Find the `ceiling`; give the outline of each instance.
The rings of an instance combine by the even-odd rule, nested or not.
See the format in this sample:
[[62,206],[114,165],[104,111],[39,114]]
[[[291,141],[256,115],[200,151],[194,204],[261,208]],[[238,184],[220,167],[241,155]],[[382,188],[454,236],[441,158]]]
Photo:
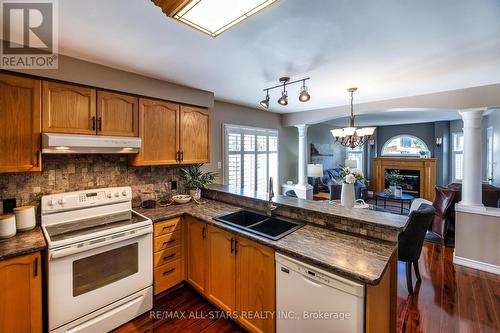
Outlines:
[[271,111],[283,113],[316,109],[348,104],[349,98],[346,87],[358,86],[354,102],[367,102],[496,83],[500,83],[500,0],[418,0],[322,0],[307,1],[307,7],[303,0],[281,0],[214,39],[166,16],[150,0],[59,0],[59,51],[63,54],[117,68],[213,92],[216,99],[254,107],[264,98],[263,88],[278,83],[278,77],[286,75],[296,79],[310,76],[309,86],[312,100],[302,104],[298,100],[299,85],[288,87],[289,104],[286,108],[275,103],[281,91],[275,89],[271,94]]
[[[423,113],[421,109],[415,109],[411,110],[407,109],[391,109],[387,110],[373,111],[366,114],[362,114],[355,117],[355,124],[357,127],[372,126],[379,126],[422,123],[429,122],[444,121],[462,119],[457,110],[433,110],[427,109]],[[349,117],[342,117],[325,122],[325,124],[337,127],[347,127],[349,123]]]

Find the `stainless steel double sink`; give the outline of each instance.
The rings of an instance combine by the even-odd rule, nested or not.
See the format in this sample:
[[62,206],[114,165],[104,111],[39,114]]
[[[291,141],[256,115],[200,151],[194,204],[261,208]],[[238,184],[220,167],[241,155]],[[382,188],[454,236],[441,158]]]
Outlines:
[[247,210],[241,210],[239,211],[214,217],[213,219],[221,222],[254,234],[274,240],[277,240],[302,227],[305,224],[298,222],[285,220],[273,217]]

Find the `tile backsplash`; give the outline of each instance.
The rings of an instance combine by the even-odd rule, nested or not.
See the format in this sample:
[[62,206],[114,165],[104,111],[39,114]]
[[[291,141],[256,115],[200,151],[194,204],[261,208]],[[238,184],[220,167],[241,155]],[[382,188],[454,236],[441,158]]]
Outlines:
[[127,155],[89,155],[43,155],[42,172],[28,173],[8,173],[0,174],[0,211],[3,211],[2,200],[9,198],[16,198],[17,206],[28,205],[35,205],[39,214],[39,205],[41,196],[48,194],[107,187],[122,186],[132,186],[134,205],[140,204],[139,192],[143,189],[152,189],[159,195],[164,195],[167,190],[165,184],[174,180],[178,182],[178,191],[183,192],[180,174],[181,166],[132,167],[128,165]]

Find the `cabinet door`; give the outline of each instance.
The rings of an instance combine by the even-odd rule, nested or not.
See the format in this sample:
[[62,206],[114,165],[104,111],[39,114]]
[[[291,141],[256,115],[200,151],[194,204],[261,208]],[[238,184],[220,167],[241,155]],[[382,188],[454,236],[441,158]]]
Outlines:
[[139,135],[142,140],[142,146],[138,154],[134,155],[131,160],[132,165],[158,165],[177,164],[177,153],[178,149],[177,132],[177,126],[179,114],[179,105],[177,104],[154,100],[139,98]]
[[273,316],[275,309],[275,267],[274,252],[271,248],[238,236],[236,248],[237,249],[236,262],[236,310],[240,313],[244,311],[249,312],[255,312],[262,314],[262,318],[240,317],[239,322],[247,329],[252,332],[275,332],[275,319]]
[[205,293],[206,261],[207,261],[206,252],[207,251],[206,244],[206,236],[207,228],[206,224],[196,220],[196,219],[190,217],[186,217],[187,233],[187,256],[186,254],[187,262],[187,281],[196,289],[203,294]]
[[96,89],[66,84],[44,81],[43,84],[43,131],[54,133],[87,134],[96,134]]
[[42,304],[41,281],[41,264],[40,252],[0,261],[0,285],[3,286],[0,295],[0,332],[42,332]]
[[206,297],[216,305],[220,309],[224,311],[231,311],[235,309],[235,264],[236,262],[233,249],[235,239],[234,235],[216,227],[208,226],[207,232],[208,248],[207,273],[207,278]]
[[40,117],[41,113],[41,81],[8,75],[0,73],[0,167],[0,172],[14,172],[37,171],[41,171],[40,137],[41,127]]
[[122,136],[138,136],[138,122],[139,118],[138,107],[138,98],[133,96],[109,92],[103,91],[97,91],[97,135]]
[[180,125],[180,147],[182,159],[182,163],[187,164],[210,162],[210,143],[211,139],[210,116],[208,109],[186,106],[181,106]]

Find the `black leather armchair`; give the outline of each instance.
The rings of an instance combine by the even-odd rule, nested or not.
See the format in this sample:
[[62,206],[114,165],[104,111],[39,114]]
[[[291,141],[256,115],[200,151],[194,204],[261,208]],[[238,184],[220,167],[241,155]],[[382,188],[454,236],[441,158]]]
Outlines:
[[418,260],[421,254],[423,244],[426,232],[430,226],[435,214],[435,209],[433,206],[426,204],[422,204],[418,209],[411,212],[406,229],[399,235],[398,244],[398,260],[406,262],[406,274],[407,286],[409,294],[413,296],[412,271],[412,263],[413,265],[418,282],[421,278],[418,266]]

